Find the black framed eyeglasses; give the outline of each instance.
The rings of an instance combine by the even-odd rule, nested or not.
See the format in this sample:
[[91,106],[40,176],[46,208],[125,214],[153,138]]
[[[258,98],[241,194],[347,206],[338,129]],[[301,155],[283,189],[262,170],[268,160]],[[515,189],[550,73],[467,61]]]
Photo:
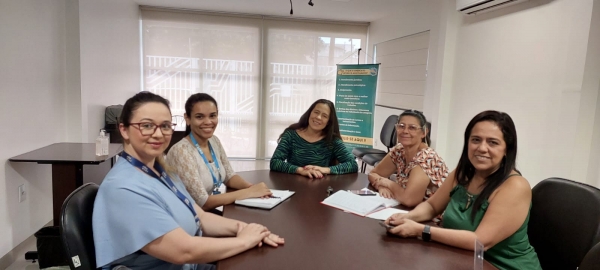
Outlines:
[[138,123],[130,123],[130,125],[135,127],[139,130],[142,135],[146,136],[153,135],[156,131],[159,127],[163,135],[171,135],[174,133],[174,129],[177,124],[169,122],[166,122],[159,125],[156,124],[151,122],[142,122]]

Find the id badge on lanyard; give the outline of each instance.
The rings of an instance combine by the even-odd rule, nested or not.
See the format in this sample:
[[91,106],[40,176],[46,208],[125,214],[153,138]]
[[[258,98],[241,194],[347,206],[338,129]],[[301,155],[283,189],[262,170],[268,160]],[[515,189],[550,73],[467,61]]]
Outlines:
[[223,182],[221,176],[220,171],[220,167],[214,151],[209,141],[208,145],[211,155],[211,156],[216,167],[217,172],[215,173],[212,166],[211,166],[202,150],[196,140],[192,134],[189,134],[190,138],[192,142],[201,156],[209,170],[211,174],[213,181],[213,186],[212,193],[213,195],[220,194],[219,188]]
[[190,200],[187,199],[177,188],[168,175],[159,163],[155,162],[154,168],[159,172],[160,176],[150,169],[143,163],[132,156],[128,154],[123,150],[119,155],[129,162],[131,164],[153,178],[157,179],[159,181],[172,191],[188,208],[194,216],[197,228],[195,236],[200,236],[201,226],[199,218]]

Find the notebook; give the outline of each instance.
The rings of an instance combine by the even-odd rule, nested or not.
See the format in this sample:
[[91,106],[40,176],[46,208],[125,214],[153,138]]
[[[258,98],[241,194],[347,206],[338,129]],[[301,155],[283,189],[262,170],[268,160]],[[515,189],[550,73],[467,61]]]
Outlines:
[[387,199],[380,196],[360,196],[344,190],[340,190],[327,198],[323,201],[321,203],[332,207],[364,217],[370,214],[390,207],[396,206],[400,203],[392,199]]
[[269,198],[265,199],[261,198],[251,198],[240,200],[236,200],[234,204],[239,205],[264,209],[271,209],[273,208],[290,197],[295,193],[294,191],[284,190],[277,190],[271,189],[272,195],[275,198]]

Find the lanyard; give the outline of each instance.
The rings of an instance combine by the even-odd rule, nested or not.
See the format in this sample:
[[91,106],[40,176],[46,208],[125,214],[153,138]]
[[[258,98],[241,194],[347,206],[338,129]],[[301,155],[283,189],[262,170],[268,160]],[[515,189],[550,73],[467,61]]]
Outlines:
[[140,161],[123,151],[120,154],[121,158],[122,157],[135,167],[141,170],[148,175],[158,180],[166,186],[187,206],[194,216],[197,227],[196,236],[200,236],[200,221],[198,216],[191,202],[179,191],[165,171],[159,163],[155,162],[154,168],[160,173],[160,178],[156,173],[150,169]]
[[[190,138],[192,142],[201,156],[209,170],[213,179],[213,187],[212,194],[220,194],[219,190],[218,190],[220,186],[222,183],[220,171],[220,167],[214,151],[210,143],[208,143],[209,148],[213,161],[214,162],[217,169],[217,173],[214,172],[212,167],[208,161],[206,157],[196,140],[192,134],[189,134]],[[216,176],[216,174],[219,176],[218,181]]]

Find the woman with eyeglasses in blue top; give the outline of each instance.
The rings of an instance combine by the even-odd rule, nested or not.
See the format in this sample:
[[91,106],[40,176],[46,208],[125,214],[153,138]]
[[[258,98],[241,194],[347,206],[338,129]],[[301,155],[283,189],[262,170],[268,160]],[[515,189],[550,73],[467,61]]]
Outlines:
[[[396,129],[398,143],[369,174],[368,178],[370,182],[379,192],[383,197],[396,199],[403,205],[411,207],[416,205],[433,195],[448,175],[448,169],[443,159],[430,146],[430,136],[426,118],[420,111],[408,110],[400,114]],[[396,179],[392,181],[389,177],[396,172]]]

